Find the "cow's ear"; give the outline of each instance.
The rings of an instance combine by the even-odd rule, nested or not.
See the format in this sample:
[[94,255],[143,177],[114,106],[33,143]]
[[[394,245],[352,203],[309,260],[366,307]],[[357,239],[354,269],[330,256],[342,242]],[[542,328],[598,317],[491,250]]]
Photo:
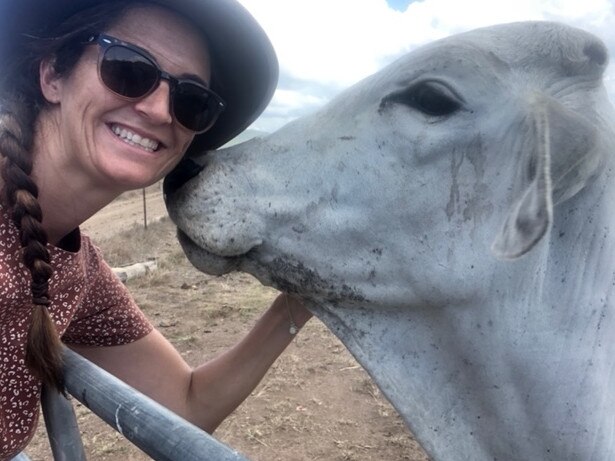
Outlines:
[[528,121],[530,125],[527,133],[531,141],[523,144],[529,147],[529,152],[525,152],[522,157],[525,164],[522,168],[529,172],[523,180],[519,192],[506,217],[505,222],[492,245],[492,251],[498,258],[511,259],[519,257],[526,253],[534,247],[546,233],[551,224],[553,211],[551,187],[550,162],[551,158],[548,116],[545,105],[535,104]]
[[586,186],[601,170],[604,160],[604,150],[600,148],[597,128],[580,114],[565,107],[553,99],[534,95],[529,105],[530,113],[525,122],[526,127],[523,151],[512,155],[519,155],[522,173],[518,175],[517,194],[503,225],[492,246],[492,250],[497,257],[508,259],[519,257],[533,248],[547,232],[551,224],[554,206],[574,196]]

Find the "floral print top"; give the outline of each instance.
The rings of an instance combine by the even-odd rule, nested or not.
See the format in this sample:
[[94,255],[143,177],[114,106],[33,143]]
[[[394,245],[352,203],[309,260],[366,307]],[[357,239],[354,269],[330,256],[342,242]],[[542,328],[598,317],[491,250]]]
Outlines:
[[[54,270],[50,283],[51,304],[49,310],[63,342],[83,345],[110,346],[129,343],[145,336],[152,330],[152,326],[138,308],[125,287],[103,260],[99,249],[95,247],[87,236],[81,235],[77,228],[70,236],[76,251],[68,251],[49,245],[52,266]],[[32,310],[29,270],[22,263],[18,231],[5,208],[0,205],[0,452],[0,460],[10,459],[22,450],[30,440],[36,428],[38,419],[41,384],[24,365],[25,347]]]

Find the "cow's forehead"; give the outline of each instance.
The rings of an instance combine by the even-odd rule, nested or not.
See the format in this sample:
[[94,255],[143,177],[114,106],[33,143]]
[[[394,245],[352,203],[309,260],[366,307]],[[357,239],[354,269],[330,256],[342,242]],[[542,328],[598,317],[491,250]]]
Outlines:
[[608,64],[608,52],[602,41],[597,37],[585,31],[559,23],[545,22],[519,22],[478,29],[439,40],[418,49],[409,55],[411,60],[420,66],[432,66],[434,70],[456,67],[481,66],[484,71],[514,70],[535,72],[548,69],[562,77],[575,77],[579,76],[601,78]]

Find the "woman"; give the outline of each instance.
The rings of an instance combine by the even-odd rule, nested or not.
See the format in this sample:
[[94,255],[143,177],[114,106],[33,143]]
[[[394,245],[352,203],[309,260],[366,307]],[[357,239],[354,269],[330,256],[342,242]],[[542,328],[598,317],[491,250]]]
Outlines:
[[154,3],[105,0],[13,0],[0,6],[0,90],[1,104],[0,145],[3,195],[0,201],[0,429],[2,433],[0,459],[7,459],[21,451],[31,438],[37,422],[41,383],[62,388],[60,341],[207,431],[212,431],[249,394],[310,315],[295,299],[281,294],[244,340],[220,357],[193,370],[144,317],[89,240],[78,231],[81,223],[124,191],[144,187],[165,177],[185,155],[220,146],[251,123],[268,103],[277,79],[277,63],[269,41],[254,20],[233,0],[161,0]]

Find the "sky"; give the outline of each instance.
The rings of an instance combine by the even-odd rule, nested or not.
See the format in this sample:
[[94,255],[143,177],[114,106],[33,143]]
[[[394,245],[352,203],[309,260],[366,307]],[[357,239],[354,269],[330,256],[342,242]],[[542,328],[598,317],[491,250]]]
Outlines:
[[615,0],[239,0],[259,22],[271,39],[280,63],[280,78],[276,92],[267,110],[250,128],[268,132],[274,131],[293,119],[316,110],[344,89],[381,69],[402,55],[426,43],[457,33],[488,25],[525,20],[555,20],[588,30],[601,38],[610,50],[611,60],[605,80],[611,101],[615,104]]

